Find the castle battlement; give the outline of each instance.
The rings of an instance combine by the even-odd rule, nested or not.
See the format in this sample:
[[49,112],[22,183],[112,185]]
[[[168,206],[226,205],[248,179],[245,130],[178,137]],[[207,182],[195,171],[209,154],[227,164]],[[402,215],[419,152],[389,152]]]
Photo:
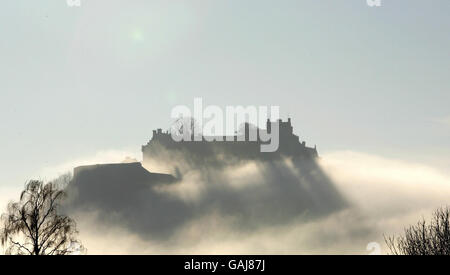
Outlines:
[[[217,136],[213,137],[207,136],[194,136],[189,140],[178,141],[173,140],[169,131],[162,131],[162,129],[153,130],[153,134],[152,138],[146,145],[142,146],[143,159],[144,163],[148,160],[158,158],[158,155],[163,153],[167,155],[173,152],[183,152],[200,159],[207,159],[213,157],[218,154],[226,155],[243,159],[267,159],[279,157],[283,155],[288,156],[314,158],[318,157],[317,148],[307,147],[305,141],[300,141],[299,136],[294,134],[290,118],[286,121],[278,120],[274,122],[268,119],[266,125],[266,129],[260,129],[245,122],[242,133],[232,136]],[[261,152],[260,148],[262,144],[267,144],[267,142],[262,141],[260,137],[263,133],[271,133],[273,128],[279,126],[279,144],[278,149],[274,152]]]

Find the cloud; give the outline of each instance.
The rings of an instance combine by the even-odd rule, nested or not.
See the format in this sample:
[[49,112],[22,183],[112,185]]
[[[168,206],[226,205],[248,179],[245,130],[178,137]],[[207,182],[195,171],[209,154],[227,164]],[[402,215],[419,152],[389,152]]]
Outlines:
[[376,241],[383,243],[382,235],[402,232],[403,228],[418,221],[422,218],[428,218],[436,208],[450,204],[450,177],[445,172],[423,164],[394,159],[363,153],[348,151],[342,151],[325,154],[321,160],[321,165],[328,173],[336,184],[338,189],[354,204],[353,208],[358,210],[364,217],[364,222],[370,226],[376,234]]
[[283,159],[275,161],[242,161],[231,164],[215,164],[208,166],[194,167],[187,165],[187,161],[177,158],[185,167],[176,166],[180,178],[174,183],[161,183],[144,169],[138,165],[98,166],[86,169],[77,173],[68,190],[72,200],[67,209],[74,211],[89,212],[98,212],[101,222],[113,225],[119,224],[146,239],[165,240],[173,238],[178,232],[193,222],[209,216],[229,222],[236,231],[248,232],[272,225],[289,223],[299,217],[309,220],[343,209],[347,204],[328,178],[314,161]]
[[348,151],[344,151],[325,154],[321,160],[321,166],[329,173],[340,190],[360,208],[370,212],[379,211],[409,211],[410,209],[431,208],[450,202],[447,197],[450,192],[450,177],[446,174],[432,167],[426,165],[399,160],[385,158],[368,154]]
[[[169,185],[160,185],[150,192],[137,189],[138,197],[119,184],[107,183],[110,188],[103,201],[90,204],[90,211],[78,211],[74,214],[78,222],[81,239],[91,254],[316,254],[368,254],[366,247],[369,242],[379,242],[383,253],[387,252],[382,235],[400,233],[406,225],[415,223],[423,217],[428,218],[434,209],[449,203],[450,191],[450,177],[441,171],[423,164],[352,151],[339,151],[323,154],[318,164],[323,175],[315,178],[314,174],[295,169],[295,163],[288,159],[269,166],[256,162],[248,162],[234,166],[228,166],[221,172],[213,170],[206,174],[184,173],[183,181]],[[143,208],[142,212],[134,213],[135,209],[129,203],[134,197]],[[329,178],[330,185],[320,186],[322,176]],[[330,200],[344,196],[344,205]],[[161,220],[160,227],[152,225],[152,220]],[[204,180],[206,176],[218,180],[211,183]],[[305,211],[297,211],[300,207],[313,211],[313,215]],[[310,183],[305,185],[290,185],[295,182]],[[148,219],[141,219],[144,212],[148,213]],[[326,212],[316,211],[322,207]],[[277,185],[271,185],[277,179]],[[121,190],[120,194],[111,196]],[[303,201],[299,206],[296,202]]]

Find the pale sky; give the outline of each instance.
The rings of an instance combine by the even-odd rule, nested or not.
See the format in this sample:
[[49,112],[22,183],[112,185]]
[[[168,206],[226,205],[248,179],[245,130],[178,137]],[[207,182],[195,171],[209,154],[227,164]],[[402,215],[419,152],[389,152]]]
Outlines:
[[170,113],[175,104],[192,105],[195,97],[202,97],[206,105],[279,105],[282,117],[292,116],[295,132],[310,145],[318,144],[319,154],[341,150],[350,150],[426,164],[448,172],[450,165],[450,0],[383,0],[380,8],[369,8],[364,0],[333,1],[267,0],[147,0],[143,1],[81,0],[81,7],[68,7],[65,1],[45,0],[37,1],[16,0],[3,2],[0,11],[0,187],[21,186],[30,177],[46,177],[46,169],[85,159],[100,161],[99,152],[129,152],[139,154],[140,146],[147,142],[154,128],[168,128],[171,122]]

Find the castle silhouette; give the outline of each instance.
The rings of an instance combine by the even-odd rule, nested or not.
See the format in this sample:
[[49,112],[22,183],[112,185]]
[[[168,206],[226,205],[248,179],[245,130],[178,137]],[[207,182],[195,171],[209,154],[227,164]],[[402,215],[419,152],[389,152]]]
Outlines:
[[[264,153],[260,152],[260,140],[253,141],[248,138],[253,127],[246,123],[241,134],[232,136],[232,141],[210,142],[206,139],[198,142],[183,141],[175,142],[169,132],[164,132],[160,129],[155,130],[150,141],[142,147],[143,162],[128,158],[122,163],[83,166],[75,168],[73,178],[66,190],[70,197],[67,209],[90,211],[94,209],[99,210],[103,219],[116,223],[120,220],[138,234],[167,238],[194,219],[201,217],[209,212],[227,217],[236,217],[240,228],[253,230],[258,226],[282,224],[304,214],[316,216],[324,215],[343,208],[347,205],[344,199],[316,161],[318,156],[316,148],[308,147],[294,134],[290,119],[284,122],[279,119],[276,123],[279,128],[279,147],[276,152]],[[260,131],[272,131],[274,123],[268,120],[266,129]],[[200,193],[185,201],[185,195],[191,197],[193,188]],[[245,141],[236,141],[244,135]]]
[[[163,132],[162,129],[153,130],[153,134],[152,138],[147,144],[142,146],[143,160],[144,163],[157,158],[159,159],[164,156],[172,159],[169,154],[179,152],[189,155],[191,159],[200,159],[205,160],[215,158],[219,155],[233,159],[237,158],[241,160],[254,159],[272,159],[284,156],[314,158],[318,157],[317,147],[307,147],[305,141],[300,142],[299,136],[294,135],[290,117],[287,121],[278,120],[277,122],[273,122],[268,119],[266,123],[266,129],[260,129],[246,122],[242,133],[232,136],[223,136],[209,137],[201,136],[194,142],[194,136],[188,141],[175,141],[168,131]],[[278,126],[279,128],[279,145],[277,150],[273,152],[261,152],[261,145],[269,143],[261,140],[260,136],[264,133],[270,133],[272,128]],[[251,137],[253,133],[254,138]]]
[[[160,129],[154,130],[152,138],[146,145],[142,146],[143,162],[128,159],[122,163],[102,164],[82,166],[74,168],[74,175],[75,181],[79,181],[87,175],[91,178],[98,178],[102,175],[110,175],[113,179],[124,181],[141,181],[145,180],[167,182],[172,182],[178,177],[177,170],[180,165],[194,168],[211,167],[222,167],[226,165],[239,163],[239,161],[255,160],[266,161],[276,160],[284,156],[305,160],[312,163],[318,156],[317,147],[307,147],[305,141],[300,142],[299,136],[294,135],[290,117],[287,121],[279,120],[275,122],[267,120],[266,129],[259,129],[248,123],[244,123],[244,131],[234,136],[222,137],[224,141],[211,141],[202,135],[200,141],[175,141],[168,131],[164,132]],[[261,152],[260,146],[267,142],[261,141],[260,136],[263,132],[270,132],[276,124],[279,128],[279,145],[278,150],[271,152]],[[170,173],[149,172],[145,167],[152,167],[155,162],[172,168]],[[256,141],[250,138],[252,131],[256,131]]]

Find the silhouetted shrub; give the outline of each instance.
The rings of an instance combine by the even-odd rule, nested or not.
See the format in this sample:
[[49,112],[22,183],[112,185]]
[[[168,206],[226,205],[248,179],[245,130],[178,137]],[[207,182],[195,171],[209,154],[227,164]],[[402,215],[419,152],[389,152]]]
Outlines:
[[446,208],[440,208],[434,212],[431,222],[428,225],[424,219],[415,225],[411,226],[404,231],[404,235],[398,236],[399,237],[393,236],[385,237],[386,243],[392,254],[397,255],[450,255],[450,210],[447,206]]

